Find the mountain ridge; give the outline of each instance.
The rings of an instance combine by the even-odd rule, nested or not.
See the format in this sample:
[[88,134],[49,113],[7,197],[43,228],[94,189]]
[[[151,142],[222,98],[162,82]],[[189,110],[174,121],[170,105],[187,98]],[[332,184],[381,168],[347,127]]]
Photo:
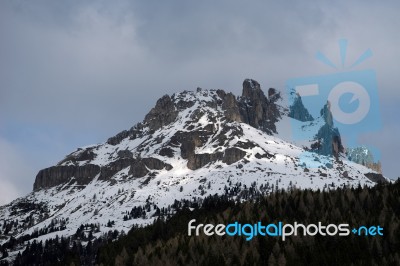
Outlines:
[[[158,209],[166,208],[177,200],[201,199],[209,195],[228,193],[239,201],[249,188],[265,194],[281,189],[299,188],[330,189],[347,185],[373,185],[380,181],[388,181],[383,176],[363,166],[347,160],[339,149],[331,156],[314,152],[309,144],[317,143],[312,138],[305,147],[281,139],[282,122],[291,119],[288,115],[289,106],[284,106],[280,93],[271,87],[266,97],[258,82],[247,78],[243,83],[243,96],[237,97],[222,90],[203,90],[199,88],[194,92],[189,91],[161,97],[141,122],[115,135],[103,143],[80,148],[68,155],[56,165],[39,171],[36,177],[32,193],[0,208],[0,221],[19,221],[9,230],[0,232],[0,245],[9,242],[11,237],[44,240],[59,235],[71,236],[83,224],[91,223],[100,225],[93,237],[97,237],[111,229],[128,231],[134,224],[148,224],[156,217]],[[321,137],[330,138],[334,125],[326,119],[330,111],[325,107],[325,113],[311,121],[301,121],[303,128],[308,123],[309,128],[319,130],[329,123],[330,129]],[[145,208],[143,215],[134,219],[122,219],[127,213],[138,207]],[[40,235],[34,233],[54,225],[60,225],[57,231]],[[340,135],[333,142],[340,143]]]

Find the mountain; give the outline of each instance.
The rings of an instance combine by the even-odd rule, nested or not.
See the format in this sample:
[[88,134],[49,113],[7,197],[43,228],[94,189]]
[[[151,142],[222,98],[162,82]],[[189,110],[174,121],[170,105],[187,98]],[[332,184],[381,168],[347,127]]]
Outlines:
[[381,163],[378,159],[378,161],[375,160],[372,152],[367,147],[363,146],[359,147],[351,148],[346,149],[347,156],[349,160],[365,166],[379,173],[383,172],[382,171],[381,167]]
[[[282,94],[271,87],[266,96],[257,81],[246,79],[243,83],[243,92],[239,97],[221,90],[207,90],[187,91],[161,97],[142,121],[128,130],[124,130],[103,143],[80,148],[68,155],[56,165],[39,171],[34,182],[33,192],[0,208],[0,243],[12,259],[31,240],[43,241],[57,236],[70,236],[82,231],[82,225],[90,225],[97,230],[90,231],[91,237],[96,238],[111,230],[128,231],[132,226],[150,224],[161,212],[169,212],[172,205],[178,201],[199,201],[209,195],[226,195],[237,200],[245,200],[257,195],[268,194],[279,189],[306,188],[326,190],[344,186],[363,185],[372,186],[380,181],[388,181],[382,175],[364,166],[348,160],[344,154],[339,131],[334,126],[328,103],[321,107],[321,117],[312,118],[300,100],[290,105]],[[289,131],[305,134],[301,141],[292,138]]]

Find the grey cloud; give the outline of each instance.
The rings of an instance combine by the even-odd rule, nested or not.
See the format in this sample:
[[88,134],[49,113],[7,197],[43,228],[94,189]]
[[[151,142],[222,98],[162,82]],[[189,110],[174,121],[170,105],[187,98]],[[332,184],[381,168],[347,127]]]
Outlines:
[[[397,32],[399,24],[397,12],[399,4],[395,1],[377,5],[374,1],[322,1],[318,3],[291,1],[280,3],[273,1],[112,1],[0,1],[0,136],[9,139],[14,129],[13,123],[35,125],[38,132],[47,126],[57,132],[43,147],[42,152],[46,162],[58,161],[60,154],[66,154],[90,139],[94,142],[101,141],[141,120],[162,94],[200,87],[207,88],[221,88],[240,94],[242,79],[250,77],[259,81],[264,88],[275,87],[282,89],[287,78],[330,73],[335,72],[313,59],[315,52],[320,50],[335,60],[339,59],[337,41],[340,37],[349,39],[349,61],[370,47],[375,55],[361,67],[374,68],[377,73],[382,105],[394,106],[400,99],[398,85],[399,39]],[[27,147],[27,157],[38,151]],[[391,156],[387,156],[388,164],[394,164]],[[392,177],[396,170],[392,169],[386,173]],[[33,182],[34,172],[27,180]],[[393,124],[397,120],[391,120],[384,123]],[[387,111],[383,108],[383,116],[388,116]],[[32,142],[38,142],[37,137],[32,137]],[[388,137],[388,142],[396,139]]]

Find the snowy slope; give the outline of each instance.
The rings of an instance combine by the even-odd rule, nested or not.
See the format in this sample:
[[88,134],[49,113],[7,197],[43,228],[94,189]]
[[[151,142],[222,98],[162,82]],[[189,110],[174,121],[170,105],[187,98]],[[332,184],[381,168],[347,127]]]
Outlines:
[[[131,129],[132,135],[123,135],[116,144],[107,142],[78,149],[59,163],[56,167],[79,167],[94,165],[104,169],[121,161],[121,151],[133,162],[104,179],[99,173],[82,186],[73,175],[64,182],[55,186],[39,188],[28,195],[0,208],[0,222],[19,221],[6,235],[3,229],[0,233],[0,245],[5,243],[12,237],[19,238],[56,224],[60,225],[59,231],[48,233],[38,237],[38,241],[62,235],[66,236],[73,235],[82,224],[100,224],[100,231],[96,233],[95,237],[112,230],[127,231],[135,224],[149,224],[153,219],[157,208],[167,207],[177,200],[200,198],[216,194],[233,193],[233,197],[241,197],[240,192],[252,187],[265,193],[293,187],[319,189],[332,189],[346,185],[372,185],[376,184],[365,175],[372,170],[347,160],[338,160],[306,151],[303,147],[303,142],[291,141],[290,136],[285,136],[288,125],[297,125],[304,128],[307,136],[305,142],[309,141],[321,125],[321,121],[316,119],[313,123],[294,121],[282,112],[282,117],[277,124],[278,134],[270,135],[245,123],[227,119],[221,104],[222,99],[216,90],[194,92],[185,92],[171,96],[177,114],[173,122],[155,129],[150,126],[150,122],[141,124]],[[143,157],[161,161],[163,166],[150,168],[145,162],[146,172],[143,176],[136,176],[133,168],[140,164]],[[123,217],[135,207],[146,206],[147,212],[139,218],[129,219]],[[183,145],[194,144],[192,153],[185,155]],[[233,186],[241,188],[232,193]],[[114,221],[113,225],[107,227],[108,221]],[[162,154],[165,149],[169,151],[168,155]],[[183,142],[189,138],[189,142]]]

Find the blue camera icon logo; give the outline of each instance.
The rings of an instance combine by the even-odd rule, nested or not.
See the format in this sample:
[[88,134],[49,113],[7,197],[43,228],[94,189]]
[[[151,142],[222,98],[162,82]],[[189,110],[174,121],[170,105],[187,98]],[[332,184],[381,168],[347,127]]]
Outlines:
[[[329,130],[338,130],[332,133],[332,138],[337,137],[344,141],[346,147],[350,148],[362,145],[358,141],[360,135],[373,131],[379,130],[381,126],[379,107],[378,89],[377,85],[376,74],[373,69],[355,71],[339,72],[327,75],[302,77],[289,79],[286,82],[286,86],[289,104],[291,107],[300,101],[312,119],[305,119],[299,122],[298,119],[292,119],[291,124],[293,139],[297,141],[305,140],[311,138],[307,133],[307,128],[313,128],[318,130],[324,124],[330,124]],[[347,45],[347,40],[339,40],[342,63],[344,68]],[[338,69],[338,67],[334,64],[321,53],[317,53],[317,59],[321,61],[325,64]],[[351,67],[356,66],[372,55],[371,51],[367,50]]]

